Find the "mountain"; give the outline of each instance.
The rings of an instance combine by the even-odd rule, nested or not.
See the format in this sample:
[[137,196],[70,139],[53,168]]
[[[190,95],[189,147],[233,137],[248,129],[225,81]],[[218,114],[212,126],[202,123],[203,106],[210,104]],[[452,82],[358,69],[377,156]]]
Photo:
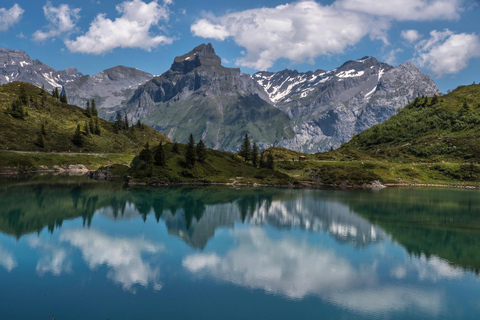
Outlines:
[[[62,103],[47,92],[43,91],[37,87],[23,82],[14,82],[0,86],[0,150],[35,151],[58,151],[117,153],[133,153],[143,148],[146,142],[157,144],[161,141],[169,141],[165,135],[147,126],[126,130],[116,130],[114,124],[105,120],[94,117],[89,117],[84,109],[75,106]],[[77,125],[81,126],[81,139],[83,144],[73,142]],[[86,132],[85,126],[89,126],[89,132],[91,127],[101,129],[95,134]]]
[[112,120],[117,112],[128,115],[131,122],[141,120],[166,134],[174,141],[185,142],[189,134],[193,133],[196,139],[202,138],[208,147],[225,150],[237,150],[243,137],[247,132],[261,147],[278,146],[301,152],[312,153],[328,150],[350,140],[354,135],[384,121],[419,96],[441,95],[434,82],[409,62],[394,67],[370,57],[345,62],[342,66],[329,71],[319,70],[300,73],[295,70],[285,70],[278,72],[259,72],[252,75],[242,74],[239,69],[223,67],[211,44],[202,44],[186,54],[176,57],[170,69],[162,75],[154,77],[150,74],[137,69],[120,66],[105,70],[93,76],[83,76],[73,67],[59,72],[37,60],[33,61],[25,52],[17,50],[0,49],[0,84],[18,80],[25,81],[49,90],[55,86],[64,86],[70,103],[84,107],[88,99],[95,99],[101,117]]
[[202,44],[183,56],[176,57],[170,69],[162,75],[154,78],[138,88],[121,113],[125,112],[133,119],[139,119],[165,133],[173,140],[182,142],[186,141],[189,134],[193,133],[197,139],[202,138],[208,147],[226,150],[234,150],[238,148],[244,135],[248,133],[254,141],[258,141],[266,145],[274,144],[284,140],[293,138],[293,131],[290,126],[290,121],[287,115],[270,104],[268,97],[260,86],[248,75],[240,73],[240,69],[223,67],[211,44]]
[[0,85],[16,81],[20,81],[27,82],[39,87],[44,86],[46,90],[50,91],[55,87],[61,87],[83,76],[76,68],[69,68],[64,70],[58,71],[49,66],[44,64],[38,60],[32,60],[28,54],[20,50],[12,50],[0,48]]
[[78,78],[73,81],[66,84],[65,88],[70,103],[84,107],[87,101],[94,98],[98,107],[100,116],[107,119],[113,119],[117,110],[121,108],[123,102],[131,97],[138,86],[153,78],[153,75],[135,68],[131,68],[122,66],[118,66],[104,70],[93,76],[86,75]]
[[313,72],[301,73],[296,71],[286,70],[275,73],[269,72],[258,72],[252,76],[266,91],[272,104],[290,116],[295,135],[294,139],[286,139],[276,145],[294,150],[309,153],[328,150],[331,146],[338,147],[342,143],[350,140],[353,135],[387,119],[418,96],[432,96],[441,94],[433,81],[409,62],[404,63],[396,67],[380,62],[372,57],[365,57],[358,60],[346,62],[338,68],[329,71],[319,70]]

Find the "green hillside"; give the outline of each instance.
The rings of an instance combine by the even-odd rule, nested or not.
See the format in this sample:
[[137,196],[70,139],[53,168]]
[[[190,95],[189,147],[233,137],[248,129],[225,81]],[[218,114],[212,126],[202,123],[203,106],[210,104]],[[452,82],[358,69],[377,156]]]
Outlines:
[[318,154],[319,158],[335,156],[346,157],[352,159],[377,159],[401,161],[423,161],[438,162],[442,161],[457,162],[480,162],[480,85],[461,86],[445,96],[429,98],[418,98],[389,119],[383,123],[376,125],[362,133],[357,135],[350,141],[334,152],[325,154]]
[[[133,126],[129,129],[116,132],[114,124],[96,117],[89,117],[85,109],[64,103],[62,103],[51,95],[32,85],[20,82],[15,82],[0,86],[0,150],[38,151],[43,152],[91,152],[114,153],[133,153],[141,149],[148,140],[151,144],[169,140],[165,135],[147,126],[141,128]],[[80,125],[82,144],[74,144],[74,135],[78,125]],[[98,133],[87,133],[84,126],[99,127]]]
[[480,185],[480,111],[480,84],[459,87],[447,95],[432,98],[420,97],[415,100],[389,119],[359,134],[336,150],[312,155],[306,155],[306,162],[292,162],[288,150],[272,149],[277,159],[277,167],[282,171],[299,180],[319,184],[351,186],[357,186],[377,180],[389,184],[433,184]]

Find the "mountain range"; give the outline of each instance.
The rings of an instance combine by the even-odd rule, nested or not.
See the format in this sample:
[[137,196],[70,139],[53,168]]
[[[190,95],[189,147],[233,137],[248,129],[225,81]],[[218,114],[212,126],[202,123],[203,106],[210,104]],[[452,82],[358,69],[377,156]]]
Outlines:
[[96,100],[100,116],[112,120],[118,112],[126,114],[132,122],[140,120],[163,132],[174,141],[184,142],[191,132],[198,139],[202,138],[208,147],[233,151],[239,148],[242,138],[246,133],[263,148],[274,145],[309,153],[324,151],[348,141],[356,134],[387,119],[418,96],[442,95],[433,81],[409,62],[394,67],[369,57],[347,62],[333,70],[319,70],[301,73],[295,70],[285,70],[278,72],[258,72],[252,75],[244,74],[237,68],[227,68],[222,65],[211,44],[202,44],[186,54],[175,58],[170,69],[161,75],[155,76],[137,69],[120,66],[105,70],[93,76],[84,76],[73,67],[58,72],[37,60],[33,61],[24,51],[0,49],[0,83],[24,81],[50,89],[57,86],[64,86],[70,103],[84,107],[87,100],[92,98]]

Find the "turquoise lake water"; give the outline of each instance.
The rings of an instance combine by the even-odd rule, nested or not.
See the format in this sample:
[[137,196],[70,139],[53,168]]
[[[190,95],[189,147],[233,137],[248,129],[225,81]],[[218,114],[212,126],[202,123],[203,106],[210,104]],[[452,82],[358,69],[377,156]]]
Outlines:
[[113,183],[88,181],[84,178],[31,177],[0,180],[0,319],[97,319],[476,319],[480,319],[480,191],[447,189],[402,189],[390,188],[378,191],[344,190],[305,190],[261,188],[202,187],[168,188],[127,188]]

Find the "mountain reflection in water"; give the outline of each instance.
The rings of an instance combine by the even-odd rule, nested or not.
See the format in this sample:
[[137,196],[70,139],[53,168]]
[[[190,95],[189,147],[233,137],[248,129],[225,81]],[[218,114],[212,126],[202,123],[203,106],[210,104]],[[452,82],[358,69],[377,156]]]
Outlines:
[[[25,262],[25,255],[38,257],[34,264],[35,274],[46,281],[51,276],[82,281],[104,272],[108,281],[130,294],[138,293],[140,288],[158,294],[175,295],[173,283],[178,286],[187,280],[190,292],[200,299],[195,287],[197,283],[217,283],[215,291],[220,293],[227,284],[247,289],[260,300],[257,292],[306,304],[312,296],[321,299],[324,312],[334,318],[345,312],[352,312],[360,318],[382,317],[396,313],[401,318],[468,318],[477,311],[474,306],[480,300],[471,298],[471,293],[480,293],[480,284],[477,276],[480,269],[480,200],[475,192],[462,190],[414,189],[389,189],[380,191],[304,190],[266,188],[193,187],[157,189],[153,188],[126,188],[121,185],[88,181],[70,177],[68,181],[0,180],[0,269],[0,279],[7,287]],[[471,286],[452,295],[450,286]],[[219,313],[208,318],[226,318]],[[102,290],[114,290],[102,283]],[[83,261],[85,270],[78,262]]]

